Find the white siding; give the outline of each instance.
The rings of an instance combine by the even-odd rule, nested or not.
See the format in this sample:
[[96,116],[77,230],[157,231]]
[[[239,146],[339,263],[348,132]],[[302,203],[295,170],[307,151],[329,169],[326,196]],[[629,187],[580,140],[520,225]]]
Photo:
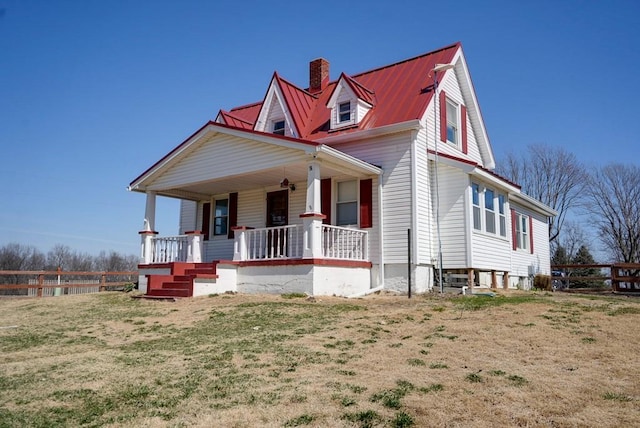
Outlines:
[[[336,148],[365,161],[381,167],[384,171],[383,182],[384,241],[384,250],[385,264],[396,263],[405,263],[407,255],[407,229],[412,227],[411,222],[411,141],[410,133],[401,133],[360,142],[335,145]],[[371,244],[376,243],[377,239],[378,198],[376,180],[374,179],[373,188],[374,227],[369,230]],[[377,260],[378,248],[370,247],[371,260],[375,263]]]
[[[533,217],[533,227],[534,253],[532,254],[527,250],[512,250],[512,260],[511,275],[525,277],[529,276],[530,269],[533,273],[550,274],[550,258],[548,236],[548,228],[545,217],[512,202],[510,207],[523,214]],[[511,218],[509,214],[509,236],[512,237],[511,224]]]
[[421,129],[418,134],[416,148],[416,162],[417,208],[416,218],[417,230],[416,236],[417,244],[416,264],[432,264],[433,258],[438,254],[433,252],[435,235],[433,235],[434,225],[433,199],[430,166],[428,159],[426,136],[426,129]]
[[[469,111],[467,111],[467,133],[468,153],[465,155],[462,151],[461,143],[457,148],[445,142],[438,140],[438,151],[450,155],[460,158],[469,159],[483,166],[483,162],[477,140],[475,130],[469,118]],[[435,150],[434,135],[439,138],[440,134],[440,110],[437,106],[436,117],[434,117],[434,107],[439,101],[435,96],[425,112],[423,119],[427,132],[429,145],[429,149]],[[443,90],[448,98],[460,104],[463,104],[469,108],[470,100],[468,102],[464,99],[460,89],[459,83],[454,73],[448,72],[446,78],[439,86],[439,90]]]
[[[448,269],[463,268],[467,267],[467,252],[466,233],[467,221],[465,196],[468,186],[468,176],[460,170],[440,164],[438,168],[438,175],[440,199],[440,224],[443,258],[443,268]],[[434,231],[434,248],[437,255],[437,231]],[[434,189],[435,187],[435,168],[434,170]],[[434,225],[434,229],[438,226]]]
[[196,201],[181,200],[180,203],[179,233],[181,235],[188,231],[192,231],[196,230],[197,207],[198,205]]
[[149,185],[150,190],[161,188],[174,187],[191,183],[238,175],[245,173],[253,173],[271,168],[298,161],[306,161],[306,155],[302,151],[275,146],[226,135],[218,134],[214,139],[210,138],[194,146],[190,154],[163,173],[159,178]]

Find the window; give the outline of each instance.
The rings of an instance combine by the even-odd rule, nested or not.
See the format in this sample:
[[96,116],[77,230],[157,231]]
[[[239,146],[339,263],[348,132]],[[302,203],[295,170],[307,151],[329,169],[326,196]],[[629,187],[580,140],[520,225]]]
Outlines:
[[484,193],[485,213],[485,229],[487,233],[496,234],[496,223],[494,203],[494,191],[490,189],[485,189]]
[[447,142],[457,145],[458,143],[458,105],[447,99],[446,104],[446,119],[447,123],[446,134]]
[[351,121],[351,105],[350,101],[348,101],[339,104],[339,113],[338,111],[339,118],[338,122],[340,123],[347,122]]
[[480,197],[479,195],[480,191],[479,185],[475,183],[472,183],[472,192],[473,214],[473,225],[475,230],[481,230],[481,218]]
[[472,192],[473,228],[478,231],[483,231],[489,234],[498,234],[502,237],[506,238],[506,195],[502,194],[497,194],[495,190],[472,182],[471,185]]
[[214,234],[215,236],[228,234],[228,199],[221,199],[215,201],[214,219]]
[[502,194],[498,194],[498,203],[499,225],[499,233],[501,237],[506,237],[506,217],[505,213],[506,197]]
[[519,213],[515,213],[516,217],[515,226],[516,226],[515,231],[516,244],[516,248],[525,250],[529,249],[529,233],[528,227],[529,221],[529,217],[525,215]]
[[273,133],[279,135],[285,135],[285,121],[283,120],[273,121]]
[[337,195],[336,210],[337,212],[336,225],[341,226],[358,224],[357,184],[357,180],[353,180],[351,181],[345,181],[337,183]]

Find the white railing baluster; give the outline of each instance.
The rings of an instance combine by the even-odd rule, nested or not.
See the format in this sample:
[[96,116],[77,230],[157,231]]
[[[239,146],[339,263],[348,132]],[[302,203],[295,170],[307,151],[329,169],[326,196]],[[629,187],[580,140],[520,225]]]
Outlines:
[[368,261],[368,231],[347,228],[329,225],[322,225],[322,246],[324,258],[353,260],[364,261]]

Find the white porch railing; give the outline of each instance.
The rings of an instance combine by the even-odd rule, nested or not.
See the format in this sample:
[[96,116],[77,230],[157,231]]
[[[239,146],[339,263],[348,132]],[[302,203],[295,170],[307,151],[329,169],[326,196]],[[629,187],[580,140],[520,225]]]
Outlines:
[[263,260],[289,258],[302,258],[303,229],[301,225],[288,225],[286,226],[245,230],[246,260]]
[[155,236],[155,232],[145,231],[141,233],[142,238],[141,259],[142,263],[149,264],[154,264],[178,262],[192,262],[197,263],[202,261],[202,249],[200,232],[187,232],[185,235],[162,237]]
[[364,261],[368,261],[368,232],[362,230],[354,229],[322,224],[322,253],[325,258],[334,259],[340,259]]
[[186,262],[188,254],[189,236],[185,235],[178,235],[180,236],[158,237],[154,237],[152,240],[152,263]]

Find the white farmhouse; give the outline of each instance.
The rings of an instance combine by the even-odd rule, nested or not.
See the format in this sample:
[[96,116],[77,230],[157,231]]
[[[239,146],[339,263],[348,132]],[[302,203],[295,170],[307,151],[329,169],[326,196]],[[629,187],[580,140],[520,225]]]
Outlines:
[[[141,234],[140,288],[149,296],[195,296],[228,291],[282,293],[298,292],[313,295],[361,295],[380,288],[406,291],[410,271],[414,292],[426,292],[438,286],[439,277],[448,282],[464,280],[470,287],[528,287],[534,274],[550,274],[548,221],[555,211],[522,193],[519,186],[493,173],[495,161],[460,43],[412,58],[355,75],[343,74],[331,81],[328,62],[322,58],[311,62],[309,87],[301,88],[274,73],[263,99],[256,103],[220,111],[218,115],[131,182],[129,190],[146,193],[145,227]],[[181,199],[179,232],[176,236],[164,236],[154,229],[157,196]]]

